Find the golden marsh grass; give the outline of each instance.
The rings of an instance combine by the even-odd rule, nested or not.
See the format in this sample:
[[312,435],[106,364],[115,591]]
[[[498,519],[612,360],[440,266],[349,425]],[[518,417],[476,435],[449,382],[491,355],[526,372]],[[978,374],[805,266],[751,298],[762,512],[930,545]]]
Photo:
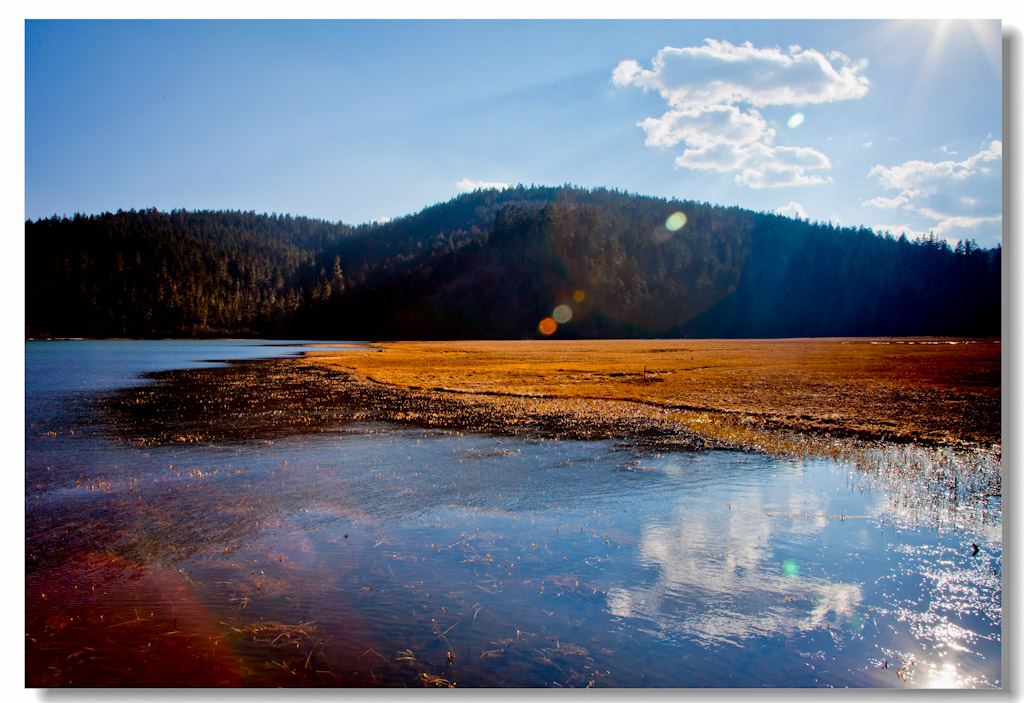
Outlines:
[[[796,434],[806,439],[852,438],[949,445],[1000,446],[1000,343],[990,340],[918,339],[857,339],[719,340],[652,340],[397,342],[368,344],[357,350],[310,354],[308,362],[341,370],[372,383],[492,409],[511,426],[554,413],[572,416],[584,424],[614,423],[628,415],[670,425],[723,444],[792,453],[800,449],[785,437]],[[403,419],[430,421],[429,411],[410,410]]]

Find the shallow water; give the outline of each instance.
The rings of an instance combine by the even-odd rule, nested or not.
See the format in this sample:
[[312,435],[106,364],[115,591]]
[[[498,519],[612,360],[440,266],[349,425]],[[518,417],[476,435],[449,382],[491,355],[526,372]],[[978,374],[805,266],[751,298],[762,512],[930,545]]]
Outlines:
[[[1000,685],[1002,548],[998,472],[990,457],[889,453],[900,465],[867,470],[826,460],[783,459],[735,452],[657,453],[610,442],[499,437],[361,422],[346,410],[298,423],[294,406],[263,406],[258,416],[218,400],[216,391],[246,365],[195,370],[188,385],[175,375],[140,379],[138,374],[235,356],[236,349],[209,342],[42,342],[26,344],[26,514],[27,680],[30,685],[159,685],[760,686],[991,687]],[[130,415],[141,399],[175,395],[183,434]],[[950,492],[914,462],[971,475],[996,472],[996,479]],[[246,343],[249,358],[297,351]],[[215,428],[199,440],[175,440],[199,425]],[[217,429],[226,423],[244,425],[242,436]]]

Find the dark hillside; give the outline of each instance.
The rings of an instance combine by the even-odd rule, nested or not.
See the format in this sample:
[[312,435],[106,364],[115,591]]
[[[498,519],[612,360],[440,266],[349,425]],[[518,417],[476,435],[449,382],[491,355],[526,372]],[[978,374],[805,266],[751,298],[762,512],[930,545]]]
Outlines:
[[[839,228],[704,203],[664,200],[606,189],[522,187],[469,193],[392,222],[354,227],[305,218],[237,212],[137,211],[26,222],[26,336],[195,336],[229,334],[323,338],[516,338],[541,336],[537,324],[559,308],[560,325],[553,336],[582,338],[684,336],[749,337],[877,335],[999,335],[1000,252],[965,243],[954,249],[940,241],[885,238],[864,229]],[[672,213],[684,213],[685,225],[669,230],[665,224]]]

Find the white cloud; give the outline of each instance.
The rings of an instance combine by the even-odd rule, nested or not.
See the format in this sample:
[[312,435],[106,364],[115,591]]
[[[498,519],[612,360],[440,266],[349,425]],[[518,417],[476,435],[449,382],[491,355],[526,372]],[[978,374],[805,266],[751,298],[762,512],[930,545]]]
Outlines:
[[931,234],[939,238],[952,242],[973,237],[964,233],[964,229],[974,229],[985,223],[998,223],[1002,221],[1000,216],[980,218],[956,217],[946,218],[926,232],[906,224],[894,225],[877,225],[872,228],[877,232],[889,232],[895,235],[904,234],[911,238],[921,238]]
[[880,185],[887,190],[899,190],[893,197],[879,196],[864,202],[864,206],[906,211],[916,214],[934,222],[930,230],[937,235],[953,240],[965,237],[963,230],[977,230],[986,225],[997,234],[1001,216],[1001,170],[1002,146],[1000,141],[994,140],[981,148],[978,153],[961,161],[948,160],[937,162],[913,160],[894,166],[875,165],[868,174],[877,178]]
[[869,87],[856,65],[837,51],[827,57],[816,51],[791,46],[787,53],[777,48],[759,49],[748,43],[736,47],[728,42],[707,39],[704,46],[681,48],[665,47],[653,58],[652,69],[645,69],[633,60],[622,61],[612,72],[612,83],[621,88],[634,86],[659,92],[671,109],[660,117],[650,117],[637,124],[646,132],[646,145],[665,149],[682,143],[686,148],[674,161],[675,167],[736,173],[735,182],[753,188],[822,184],[829,180],[810,171],[830,168],[827,156],[809,147],[772,146],[776,133],[755,108],[772,105],[803,105],[862,97]]
[[826,183],[826,179],[816,175],[806,175],[804,168],[783,165],[779,162],[763,161],[757,165],[744,169],[742,173],[736,176],[735,181],[740,184],[756,189],[804,185],[816,185]]
[[863,205],[888,209],[898,209],[906,207],[909,208],[912,201],[913,191],[907,191],[891,198],[887,198],[883,196],[879,196],[870,200],[865,202]]
[[667,148],[683,141],[694,147],[711,146],[718,143],[746,144],[774,137],[774,133],[757,111],[742,112],[735,106],[716,105],[668,111],[661,118],[649,118],[637,124],[647,133],[646,145]]
[[776,211],[778,214],[803,220],[809,220],[807,214],[801,204],[791,201],[787,205],[777,208]]
[[513,184],[500,182],[473,181],[469,179],[461,179],[455,183],[456,188],[461,192],[471,192],[477,190],[498,189],[500,190],[512,187]]
[[872,141],[870,140],[867,141],[862,144],[862,145],[864,148],[868,148],[872,146]]
[[933,229],[933,232],[938,236],[950,240],[956,240],[969,238],[963,232],[963,230],[976,230],[982,225],[988,223],[1001,223],[1001,215],[981,217],[951,216],[944,217]]
[[815,104],[862,97],[868,91],[868,81],[850,59],[838,52],[832,52],[827,58],[819,52],[792,46],[787,53],[777,48],[756,48],[749,42],[737,47],[725,41],[706,39],[704,46],[680,48],[665,47],[653,58],[651,70],[644,69],[635,60],[622,61],[613,72],[612,81],[618,87],[634,85],[647,90],[656,90],[673,107],[744,103],[754,106]]
[[618,64],[613,71],[612,78],[613,84],[620,88],[630,86],[643,71],[639,64],[633,60],[624,60]]
[[977,154],[959,162],[955,161],[929,162],[917,160],[908,161],[897,166],[889,167],[876,165],[868,175],[878,176],[882,186],[889,188],[897,188],[905,190],[940,187],[954,181],[963,181],[979,173],[987,173],[986,168],[981,164],[1000,159],[1002,155],[1001,141],[992,141],[988,147],[983,149]]
[[828,158],[816,150],[804,147],[777,147],[758,142],[739,145],[723,141],[718,143],[686,150],[674,160],[676,167],[724,172],[739,171],[735,178],[737,183],[753,188],[765,188],[796,185],[811,185],[827,182],[821,176],[806,174],[808,170],[828,168],[830,164]]
[[921,238],[926,236],[928,232],[922,231],[908,224],[881,224],[873,227],[874,231],[880,233],[889,233],[896,236],[904,234],[909,238]]

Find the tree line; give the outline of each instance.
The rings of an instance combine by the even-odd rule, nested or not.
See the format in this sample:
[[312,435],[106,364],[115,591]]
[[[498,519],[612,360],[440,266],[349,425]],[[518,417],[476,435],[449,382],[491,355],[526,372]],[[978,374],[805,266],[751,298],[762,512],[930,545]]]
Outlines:
[[954,247],[934,237],[912,239],[692,201],[669,200],[598,188],[522,186],[469,193],[391,222],[353,226],[308,218],[232,211],[143,210],[26,221],[26,337],[192,337],[234,335],[329,339],[542,338],[539,322],[559,311],[555,337],[736,337],[914,335],[997,336],[1000,332],[1000,248],[985,249],[966,239]]

